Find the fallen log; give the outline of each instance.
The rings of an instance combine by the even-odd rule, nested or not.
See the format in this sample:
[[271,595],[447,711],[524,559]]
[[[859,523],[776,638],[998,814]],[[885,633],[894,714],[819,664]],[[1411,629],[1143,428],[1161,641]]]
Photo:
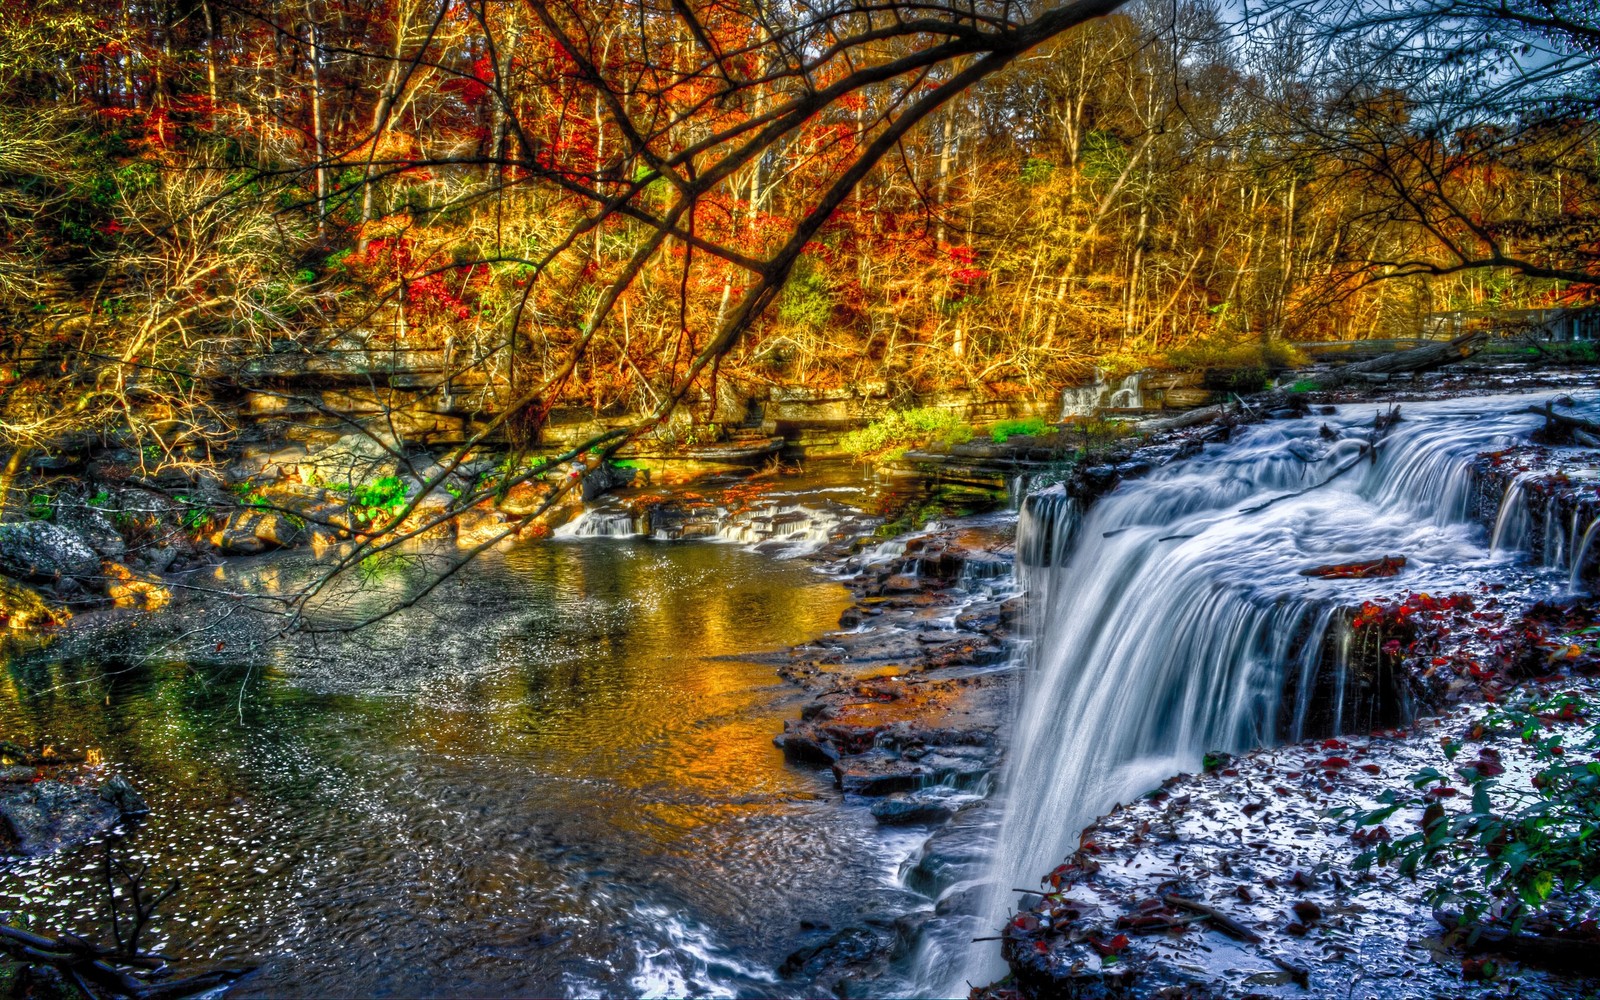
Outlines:
[[1300,575],[1325,579],[1363,579],[1396,576],[1407,566],[1407,559],[1403,556],[1393,556],[1362,562],[1323,565],[1300,571]]
[[1463,936],[1459,943],[1468,951],[1484,951],[1501,953],[1523,962],[1559,969],[1590,972],[1594,967],[1594,954],[1600,942],[1594,934],[1549,935],[1514,932],[1508,928],[1488,923],[1466,921],[1461,914],[1435,909],[1434,916],[1439,925],[1449,931],[1463,932]]
[[1485,331],[1474,331],[1447,341],[1440,341],[1407,350],[1341,366],[1315,379],[1322,388],[1329,388],[1351,381],[1358,381],[1371,377],[1385,378],[1390,375],[1423,371],[1470,357],[1484,346],[1489,336]]
[[1187,428],[1197,426],[1223,418],[1238,409],[1238,404],[1219,404],[1214,406],[1198,408],[1177,416],[1141,422],[1140,428],[1141,432],[1156,433]]
[[1529,406],[1525,412],[1545,417],[1546,424],[1541,433],[1546,443],[1574,443],[1588,447],[1600,447],[1600,424],[1556,412],[1552,402],[1548,401],[1542,406]]

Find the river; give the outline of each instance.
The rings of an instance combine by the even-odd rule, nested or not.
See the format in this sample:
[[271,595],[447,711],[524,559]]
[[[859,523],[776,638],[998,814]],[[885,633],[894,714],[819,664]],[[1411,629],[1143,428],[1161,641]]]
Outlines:
[[[775,971],[790,953],[852,923],[888,920],[923,901],[898,886],[895,867],[921,837],[880,831],[864,808],[841,809],[828,772],[788,766],[770,740],[799,706],[799,693],[750,655],[806,640],[834,627],[848,592],[807,563],[759,554],[733,544],[591,539],[524,546],[485,557],[426,603],[356,637],[284,640],[251,650],[251,629],[227,620],[227,601],[196,604],[224,646],[206,659],[46,655],[12,660],[0,686],[0,729],[20,743],[41,739],[95,751],[147,795],[153,815],[126,837],[124,851],[151,864],[151,883],[183,880],[146,945],[188,959],[263,962],[236,995],[803,995],[804,981],[780,981]],[[22,909],[47,928],[96,931],[104,908],[101,843],[0,870],[0,909]],[[223,585],[289,579],[309,571],[297,556],[230,566]],[[382,598],[382,570],[368,576],[362,601]]]

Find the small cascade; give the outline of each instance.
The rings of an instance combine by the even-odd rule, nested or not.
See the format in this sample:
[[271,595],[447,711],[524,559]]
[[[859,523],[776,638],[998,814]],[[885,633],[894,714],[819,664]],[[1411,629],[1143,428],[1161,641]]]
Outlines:
[[638,537],[649,533],[648,516],[635,514],[625,508],[611,507],[597,507],[586,509],[571,521],[552,532],[555,538],[585,538],[598,537],[621,538]]
[[1144,406],[1142,387],[1143,373],[1134,373],[1124,378],[1119,388],[1111,394],[1108,406],[1112,408],[1140,409]]
[[1566,581],[1570,593],[1581,593],[1593,585],[1600,568],[1600,552],[1594,546],[1595,525],[1600,518],[1600,504],[1592,475],[1581,468],[1571,470],[1559,464],[1518,473],[1507,487],[1497,509],[1489,546],[1494,553],[1511,555],[1533,563]]
[[[1030,885],[1074,850],[1084,824],[1173,774],[1198,769],[1207,750],[1233,751],[1386,723],[1410,711],[1399,681],[1354,683],[1350,608],[1407,589],[1444,593],[1474,585],[1506,560],[1495,558],[1472,514],[1479,481],[1472,461],[1481,452],[1521,440],[1537,423],[1514,398],[1481,398],[1405,405],[1402,419],[1370,454],[1371,407],[1347,407],[1318,418],[1269,422],[1243,429],[1232,442],[1118,487],[1086,512],[1058,486],[1026,498],[1017,535],[1017,563],[1035,633],[1001,792],[1006,805],[978,936],[994,933],[1015,900],[1009,887]],[[930,973],[929,988],[960,991],[1004,974],[996,948],[975,944],[961,961]],[[1305,569],[1401,555],[1409,561],[1401,579],[1334,579],[1304,575]],[[1523,524],[1527,501],[1507,495],[1501,507],[1493,545],[1511,549],[1533,528]],[[1118,404],[1134,405],[1138,386],[1125,384]],[[1577,548],[1597,545],[1592,524]],[[1331,442],[1318,432],[1324,423],[1337,432]]]
[[1081,522],[1080,506],[1059,484],[1027,496],[1021,506],[1024,516],[1019,520],[1016,539],[1017,562],[1022,566],[1040,568],[1061,564],[1071,549]]
[[1525,476],[1518,476],[1505,494],[1496,517],[1491,535],[1490,550],[1497,553],[1507,551],[1520,552],[1528,548],[1533,526],[1531,513],[1528,504]]
[[1063,392],[1061,419],[1065,420],[1073,417],[1092,416],[1105,405],[1110,389],[1098,372],[1094,383],[1084,386],[1067,387]]
[[1573,509],[1564,526],[1557,498],[1551,496],[1546,505],[1542,546],[1542,563],[1545,568],[1549,569],[1568,565],[1567,556],[1571,547],[1567,540],[1575,533],[1578,512]]
[[1596,535],[1600,530],[1600,517],[1590,523],[1581,540],[1574,547],[1568,579],[1568,590],[1572,593],[1584,592],[1583,572],[1590,557],[1591,549],[1595,542]]
[[722,515],[715,535],[723,540],[792,556],[812,552],[833,540],[840,531],[861,519],[859,512],[845,506],[831,503],[807,504],[778,502]]

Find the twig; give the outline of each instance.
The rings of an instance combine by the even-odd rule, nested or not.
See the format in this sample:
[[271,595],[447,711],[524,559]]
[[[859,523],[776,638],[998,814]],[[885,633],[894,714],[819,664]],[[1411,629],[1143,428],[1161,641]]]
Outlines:
[[1212,920],[1220,930],[1235,938],[1251,943],[1262,943],[1262,937],[1218,908],[1196,900],[1169,893],[1162,898],[1169,906],[1185,909],[1198,913]]
[[1268,954],[1267,958],[1277,967],[1292,976],[1297,984],[1303,988],[1309,988],[1310,969],[1297,965],[1275,954]]

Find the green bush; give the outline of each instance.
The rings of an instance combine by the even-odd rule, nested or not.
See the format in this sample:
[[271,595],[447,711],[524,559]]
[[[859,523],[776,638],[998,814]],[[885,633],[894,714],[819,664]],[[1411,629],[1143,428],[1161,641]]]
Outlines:
[[[1559,926],[1573,926],[1596,915],[1593,894],[1600,886],[1600,739],[1600,708],[1581,694],[1567,693],[1550,698],[1528,699],[1493,710],[1480,724],[1483,731],[1518,735],[1531,750],[1539,770],[1527,785],[1499,780],[1503,770],[1497,751],[1482,748],[1476,760],[1457,763],[1461,742],[1446,742],[1445,751],[1459,778],[1470,790],[1465,811],[1449,811],[1436,800],[1443,795],[1454,795],[1449,775],[1429,767],[1409,777],[1413,791],[1385,791],[1376,810],[1336,810],[1362,827],[1377,827],[1403,808],[1423,809],[1419,829],[1391,840],[1381,840],[1357,860],[1357,867],[1394,865],[1402,876],[1415,879],[1427,872],[1433,880],[1428,899],[1435,907],[1459,910],[1466,925],[1491,917],[1518,929],[1533,915],[1549,918]],[[1416,794],[1437,784],[1434,796]]]
[[909,448],[935,443],[953,445],[969,441],[973,435],[973,427],[952,411],[934,407],[927,407],[910,410],[895,411],[861,429],[847,433],[841,440],[842,450],[860,460],[876,459],[889,460],[900,457]]
[[406,488],[402,480],[394,476],[384,476],[351,491],[352,500],[357,507],[364,508],[371,514],[381,511],[394,514],[404,507],[406,500]]
[[1003,443],[1013,436],[1035,437],[1047,432],[1051,427],[1046,421],[1038,417],[1000,421],[989,429],[994,443]]

